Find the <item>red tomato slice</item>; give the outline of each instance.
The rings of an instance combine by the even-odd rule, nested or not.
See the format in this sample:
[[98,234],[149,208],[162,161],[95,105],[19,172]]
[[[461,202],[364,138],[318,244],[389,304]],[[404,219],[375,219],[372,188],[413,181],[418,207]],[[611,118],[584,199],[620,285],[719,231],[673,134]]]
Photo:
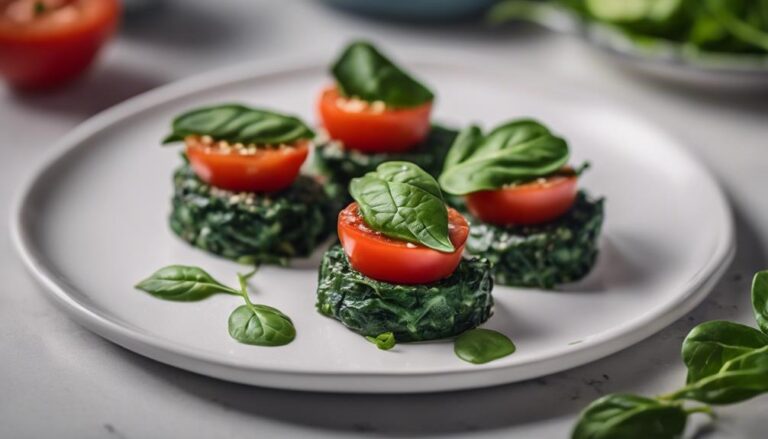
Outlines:
[[466,195],[467,207],[472,214],[484,222],[501,225],[510,225],[514,224],[525,225],[537,224],[553,220],[567,212],[574,204],[577,192],[577,175],[558,175],[552,177],[512,187],[495,190],[480,191]]
[[23,88],[42,88],[57,85],[73,79],[89,66],[105,41],[113,34],[118,22],[120,7],[118,0],[0,0],[0,73],[12,85]]
[[424,246],[390,238],[372,230],[366,224],[359,211],[357,203],[353,202],[340,212],[338,220],[338,232],[341,243],[352,267],[365,275],[374,279],[397,284],[424,284],[434,282],[449,276],[454,272],[460,261],[469,232],[469,224],[455,209],[448,208],[449,236],[456,250],[451,253],[444,253]]
[[425,139],[430,129],[431,102],[413,108],[397,109],[379,108],[375,105],[369,105],[362,101],[351,101],[341,96],[336,87],[329,87],[322,91],[318,104],[318,112],[323,125],[332,139],[341,141],[346,148],[353,149],[366,153],[391,153],[407,151]]
[[264,192],[278,191],[289,187],[296,179],[309,151],[309,140],[301,140],[291,145],[271,148],[260,148],[244,154],[237,149],[223,149],[214,144],[206,144],[200,137],[190,136],[185,139],[187,156],[191,166],[197,175],[204,181],[215,187],[233,191]]

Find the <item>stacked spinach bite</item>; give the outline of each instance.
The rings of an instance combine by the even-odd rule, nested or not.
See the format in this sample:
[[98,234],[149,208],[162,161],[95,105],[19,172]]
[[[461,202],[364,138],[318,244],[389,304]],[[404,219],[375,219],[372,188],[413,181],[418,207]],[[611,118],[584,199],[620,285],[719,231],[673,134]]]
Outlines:
[[174,173],[174,190],[170,223],[172,230],[182,239],[199,248],[244,263],[286,263],[291,258],[309,256],[316,247],[330,235],[334,225],[331,203],[321,184],[311,177],[298,175],[307,156],[314,133],[298,118],[237,104],[227,104],[195,109],[179,116],[173,121],[171,134],[165,139],[165,143],[181,141],[185,143],[184,163]]
[[495,281],[504,285],[552,289],[558,284],[579,280],[591,270],[598,255],[598,239],[604,216],[603,199],[594,199],[576,187],[580,171],[568,166],[569,149],[566,141],[550,132],[547,127],[533,120],[519,119],[502,124],[485,134],[477,126],[471,126],[461,132],[449,152],[439,181],[444,191],[454,196],[451,201],[471,215],[472,228],[466,250],[471,254],[482,256],[492,261]]
[[406,161],[414,163],[435,177],[439,174],[446,154],[457,133],[455,130],[437,125],[431,125],[430,118],[434,96],[432,91],[398,66],[367,42],[354,42],[347,47],[330,69],[336,82],[322,91],[316,107],[323,129],[315,156],[316,167],[327,179],[329,191],[345,204],[350,200],[347,194],[347,186],[352,179],[375,170],[377,166],[387,161]]
[[386,162],[361,178],[352,179],[350,192],[355,201],[339,213],[338,228],[341,245],[332,247],[325,255],[320,269],[317,293],[317,308],[322,314],[336,319],[353,331],[373,337],[390,332],[398,342],[430,340],[454,336],[478,326],[491,316],[493,304],[490,264],[486,259],[478,257],[463,259],[462,255],[469,233],[469,225],[459,212],[446,206],[439,186],[434,178],[414,164],[407,162]]

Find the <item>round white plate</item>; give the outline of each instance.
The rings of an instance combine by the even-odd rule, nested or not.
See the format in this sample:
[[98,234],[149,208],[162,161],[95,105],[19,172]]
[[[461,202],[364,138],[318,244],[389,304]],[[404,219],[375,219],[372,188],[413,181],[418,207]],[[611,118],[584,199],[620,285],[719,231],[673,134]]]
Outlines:
[[577,366],[625,348],[673,322],[702,300],[726,267],[734,251],[732,223],[727,203],[712,176],[671,138],[619,106],[560,82],[548,82],[528,76],[448,64],[416,62],[409,65],[438,91],[437,120],[460,125],[478,121],[487,127],[502,120],[522,116],[537,117],[570,140],[576,164],[588,158],[593,165],[581,182],[593,194],[607,197],[606,220],[598,264],[587,279],[554,292],[495,287],[496,313],[485,326],[507,333],[518,346],[516,354],[484,365],[471,365],[456,358],[450,341],[400,345],[387,353],[314,310],[317,257],[292,268],[265,267],[253,280],[253,300],[277,307],[292,317],[299,333],[293,344],[275,349],[237,344],[227,333],[227,316],[241,302],[234,296],[218,296],[196,303],[163,302],[133,288],[134,283],[167,264],[200,265],[222,281],[236,285],[235,273],[246,268],[193,248],[176,238],[167,227],[172,170],[180,163],[178,148],[159,146],[173,116],[196,105],[236,101],[283,110],[313,120],[313,104],[317,91],[328,82],[325,65],[268,71],[247,65],[165,87],[118,105],[83,124],[60,142],[57,153],[36,173],[19,198],[13,221],[15,244],[28,267],[73,318],[95,332],[135,352],[177,367],[228,380],[263,386],[318,391],[367,392],[421,392],[480,387],[532,378]]

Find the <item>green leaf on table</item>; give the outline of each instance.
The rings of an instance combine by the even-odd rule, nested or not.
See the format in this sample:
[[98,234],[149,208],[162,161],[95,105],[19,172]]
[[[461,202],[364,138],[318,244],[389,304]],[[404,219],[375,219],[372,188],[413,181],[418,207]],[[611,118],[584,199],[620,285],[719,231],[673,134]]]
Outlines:
[[172,132],[164,139],[163,143],[169,143],[183,140],[188,136],[209,136],[216,140],[220,140],[235,143],[262,145],[276,145],[292,143],[302,139],[310,139],[314,137],[313,131],[298,118],[266,110],[252,108],[238,104],[226,104],[199,108],[184,113],[175,118],[172,124]]
[[462,131],[453,143],[446,159],[443,171],[439,178],[440,185],[449,194],[462,195],[483,190],[492,190],[546,176],[560,170],[568,162],[569,152],[567,143],[561,138],[554,135],[543,125],[533,120],[521,119],[508,122],[492,130],[489,134],[484,136],[478,127],[471,126]]
[[245,344],[264,346],[280,346],[285,345],[293,341],[296,335],[296,330],[290,318],[277,309],[264,305],[252,305],[248,304],[239,306],[231,313],[228,323],[229,334],[236,340]]
[[743,401],[764,393],[768,392],[768,346],[751,351],[726,362],[717,373],[692,383],[674,393],[669,397],[676,399],[690,399],[710,404],[728,404]]
[[725,363],[744,354],[768,345],[768,336],[751,327],[727,321],[710,321],[701,324],[692,329],[683,343],[682,352],[683,360],[688,369],[687,383],[691,383],[715,374],[721,370]]
[[753,308],[755,317],[759,327],[763,333],[768,334],[768,271],[761,271],[756,274],[753,279],[751,294]]
[[205,271],[197,267],[177,265],[172,265],[160,269],[146,279],[138,283],[135,288],[146,292],[160,299],[176,301],[195,301],[204,299],[216,293],[239,294],[237,291],[220,283]]
[[339,91],[343,96],[357,98],[368,102],[381,101],[390,107],[397,108],[413,107],[432,101],[434,97],[433,93],[421,83],[402,70],[380,52],[370,43],[360,41],[349,44],[332,67],[332,73],[336,80]]
[[430,248],[444,252],[454,252],[454,247],[450,240],[448,230],[448,213],[438,184],[434,178],[413,163],[405,162],[385,162],[377,167],[376,171],[352,180],[350,184],[350,193],[357,202],[362,216],[369,227],[391,238],[422,244]]
[[653,399],[633,395],[619,394],[609,394],[591,403],[582,413],[572,433],[572,439],[672,439],[681,437],[684,431],[688,414],[680,403],[661,402]]
[[509,355],[515,352],[516,348],[512,341],[502,333],[493,330],[478,328],[469,330],[463,333],[456,338],[454,344],[454,351],[457,356],[465,361],[476,364],[483,364]]

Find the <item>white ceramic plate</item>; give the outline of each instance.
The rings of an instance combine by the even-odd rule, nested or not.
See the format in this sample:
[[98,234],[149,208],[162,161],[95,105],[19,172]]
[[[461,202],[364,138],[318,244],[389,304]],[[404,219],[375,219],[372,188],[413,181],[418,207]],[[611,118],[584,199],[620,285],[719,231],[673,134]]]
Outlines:
[[480,387],[537,377],[583,364],[625,348],[673,322],[701,301],[725,269],[733,253],[732,224],[727,203],[712,176],[671,138],[619,106],[564,84],[506,72],[499,74],[454,64],[408,63],[439,92],[437,120],[458,124],[480,122],[486,126],[515,116],[536,116],[571,141],[575,164],[589,158],[593,165],[581,183],[594,194],[607,197],[607,213],[599,263],[586,280],[554,292],[496,287],[496,313],[486,326],[507,333],[519,347],[515,355],[484,365],[472,365],[455,358],[450,341],[400,345],[387,353],[314,310],[317,258],[290,269],[266,267],[255,278],[253,300],[278,307],[293,318],[299,335],[286,347],[266,348],[237,344],[227,335],[227,316],[240,303],[236,297],[218,296],[196,303],[165,302],[133,289],[135,283],[163,265],[176,264],[201,265],[222,281],[235,282],[235,272],[245,268],[190,247],[175,237],[167,226],[172,169],[179,164],[178,149],[159,147],[173,115],[194,106],[235,100],[292,112],[312,120],[314,95],[328,80],[323,66],[266,71],[250,65],[171,85],[126,102],[90,120],[62,140],[55,155],[36,173],[18,200],[13,221],[16,246],[30,270],[73,318],[93,331],[133,351],[168,364],[223,379],[263,386],[306,390],[356,392],[420,392]]

